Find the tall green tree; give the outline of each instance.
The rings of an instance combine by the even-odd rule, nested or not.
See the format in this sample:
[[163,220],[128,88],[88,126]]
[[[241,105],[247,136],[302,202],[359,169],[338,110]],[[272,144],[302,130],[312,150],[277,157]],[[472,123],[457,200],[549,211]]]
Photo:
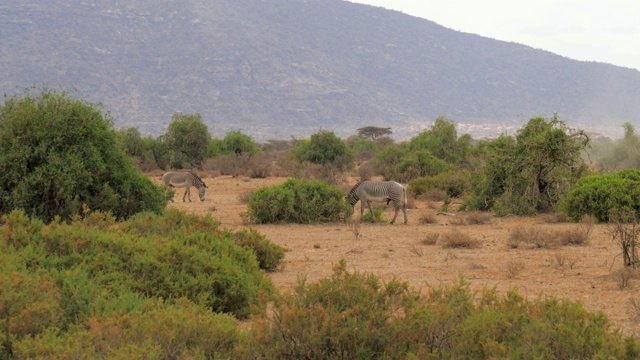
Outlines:
[[261,150],[259,147],[250,136],[242,133],[241,130],[236,130],[230,132],[226,134],[222,141],[223,147],[225,152],[230,154],[234,154],[238,156],[243,155],[248,155],[250,156]]
[[423,132],[409,141],[409,150],[415,151],[418,150],[428,150],[436,157],[450,163],[456,164],[466,159],[469,155],[472,148],[470,135],[466,134],[462,136],[458,137],[456,126],[454,122],[442,117],[438,117],[430,129]]
[[163,211],[169,198],[156,186],[132,165],[131,160],[117,142],[117,135],[110,118],[103,116],[100,106],[74,99],[66,92],[43,88],[37,96],[32,94],[33,89],[27,89],[23,95],[5,96],[4,104],[0,109],[0,213],[5,214],[14,209],[23,209],[27,215],[49,222],[58,216],[63,220],[69,220],[75,215],[82,213],[84,205],[90,209],[110,212],[118,218],[127,218],[136,213],[147,210],[157,212]]
[[484,167],[483,180],[475,182],[474,192],[469,203],[472,208],[482,208],[482,204],[500,213],[523,215],[552,210],[567,193],[580,177],[587,173],[588,169],[581,155],[583,150],[588,146],[589,140],[585,132],[568,127],[555,116],[549,120],[541,117],[532,118],[517,134],[513,143],[504,137],[499,138],[495,146],[488,146],[486,155],[487,161]]
[[211,136],[206,125],[203,121],[200,113],[190,114],[175,113],[172,117],[172,121],[169,125],[163,139],[166,144],[174,153],[174,157],[171,164],[173,168],[194,167],[200,167],[207,155],[209,142],[211,141]]
[[343,140],[337,137],[333,132],[325,130],[321,130],[311,136],[309,140],[304,140],[297,143],[294,151],[296,159],[301,163],[306,161],[317,164],[335,163],[338,159],[352,167],[354,157],[352,152]]

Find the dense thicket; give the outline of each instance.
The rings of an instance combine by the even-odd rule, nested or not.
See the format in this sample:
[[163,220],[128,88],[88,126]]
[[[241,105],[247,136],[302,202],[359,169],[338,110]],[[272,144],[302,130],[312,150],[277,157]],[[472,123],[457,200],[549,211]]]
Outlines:
[[160,212],[166,205],[169,197],[131,164],[131,160],[117,143],[117,136],[108,117],[103,116],[98,106],[74,99],[67,93],[43,88],[38,95],[32,95],[28,89],[22,96],[6,97],[0,111],[0,213],[7,213],[14,209],[23,209],[28,215],[40,218],[46,222],[52,221],[57,216],[67,221],[83,211],[83,207],[110,212],[118,218],[123,219],[145,210]]
[[263,358],[388,359],[477,359],[498,358],[583,359],[602,358],[633,359],[640,356],[640,345],[633,337],[625,338],[615,331],[611,331],[607,318],[601,313],[589,313],[581,304],[551,297],[530,301],[513,291],[501,296],[494,290],[485,290],[479,296],[471,291],[467,282],[462,278],[451,286],[435,288],[423,296],[408,288],[407,284],[397,280],[384,283],[374,275],[346,271],[346,262],[342,261],[335,269],[334,275],[311,285],[301,281],[295,292],[277,299],[272,322],[258,322],[255,331],[255,348]]
[[503,136],[483,146],[481,156],[484,162],[481,175],[475,178],[470,199],[467,203],[467,207],[474,210],[492,210],[499,214],[527,215],[554,210],[559,201],[563,199],[576,181],[588,171],[587,167],[582,157],[582,152],[588,145],[588,138],[584,132],[569,128],[557,118],[547,119],[539,117],[532,119],[519,131],[515,138]]
[[115,348],[129,344],[128,352],[150,350],[165,357],[173,353],[186,355],[203,352],[209,359],[218,351],[229,351],[237,337],[236,321],[230,317],[215,314],[228,314],[244,319],[257,309],[261,309],[275,292],[271,281],[260,268],[258,258],[266,259],[272,269],[277,267],[284,251],[275,245],[265,246],[266,239],[253,231],[232,232],[221,228],[219,223],[211,218],[185,214],[175,210],[167,210],[162,217],[145,211],[121,223],[105,213],[91,213],[68,224],[55,222],[45,225],[37,219],[30,219],[21,211],[15,211],[3,218],[4,223],[0,241],[0,358],[9,358],[12,353],[19,358],[31,357],[38,351],[62,351],[56,345],[69,351],[78,350],[81,358],[96,358],[112,352],[102,346],[103,342],[113,342]]

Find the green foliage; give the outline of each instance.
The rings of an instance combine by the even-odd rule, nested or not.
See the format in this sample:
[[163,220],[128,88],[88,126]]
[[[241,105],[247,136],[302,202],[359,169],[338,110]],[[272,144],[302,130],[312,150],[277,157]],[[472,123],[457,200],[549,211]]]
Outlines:
[[251,194],[248,203],[248,218],[256,224],[275,223],[299,223],[303,224],[333,222],[341,219],[347,208],[342,190],[338,186],[328,184],[318,180],[296,179],[289,179],[283,184],[262,188]]
[[598,168],[603,171],[610,172],[622,169],[631,168],[640,168],[640,138],[637,134],[633,125],[629,123],[625,123],[623,126],[624,130],[624,137],[612,144],[606,144],[607,151],[598,161]]
[[262,311],[275,292],[271,281],[259,267],[254,253],[262,252],[267,267],[276,268],[282,258],[282,248],[276,248],[255,231],[244,230],[237,233],[220,229],[220,224],[209,216],[203,217],[168,209],[162,217],[145,211],[121,223],[105,213],[87,213],[77,217],[69,224],[56,221],[46,225],[38,219],[30,219],[21,211],[15,211],[3,217],[4,224],[0,235],[0,358],[160,358],[214,358],[220,356],[229,359],[241,338],[236,318],[246,318],[254,311]]
[[429,177],[421,177],[411,180],[408,187],[409,191],[415,196],[426,194],[430,189],[438,189],[444,191],[448,197],[453,198],[462,196],[468,189],[470,185],[469,176],[466,172],[456,171],[451,170]]
[[586,176],[579,180],[568,194],[562,205],[564,212],[576,222],[585,215],[593,215],[600,222],[608,222],[611,209],[630,208],[640,216],[640,170],[636,169],[620,170],[613,174],[603,174]]
[[471,138],[467,133],[459,138],[458,137],[455,123],[443,117],[438,117],[435,121],[430,130],[425,131],[410,140],[409,145],[409,150],[413,151],[426,150],[439,159],[443,160],[444,162],[454,164],[459,163],[469,156],[471,149]]
[[385,147],[377,154],[376,159],[377,160],[375,170],[387,180],[392,180],[402,182],[409,181],[406,179],[402,179],[403,175],[398,166],[405,158],[408,153],[406,144],[392,144]]
[[432,289],[426,296],[421,296],[396,279],[383,284],[376,276],[359,273],[348,273],[344,259],[335,269],[333,276],[311,285],[301,280],[295,292],[284,296],[276,301],[272,322],[256,321],[254,328],[253,345],[244,349],[254,354],[242,354],[248,357],[259,355],[266,358],[317,358],[330,359],[415,358],[477,359],[488,358],[607,358],[632,359],[640,355],[640,345],[633,337],[624,338],[616,331],[611,331],[608,321],[602,313],[590,313],[579,303],[549,297],[530,302],[513,291],[500,297],[495,290],[484,290],[479,298],[469,288],[469,284],[462,278],[450,286]]
[[147,300],[139,311],[124,314],[114,313],[107,315],[94,315],[87,322],[88,327],[67,332],[60,332],[51,327],[33,337],[21,337],[15,340],[12,345],[13,354],[17,358],[45,358],[70,359],[74,358],[91,359],[105,358],[124,359],[155,359],[172,358],[181,359],[186,358],[209,359],[221,357],[228,358],[232,357],[236,345],[242,341],[237,322],[231,315],[215,313],[186,299],[178,299],[170,305],[160,300]]
[[147,210],[161,212],[168,200],[161,188],[156,186],[133,167],[130,159],[118,143],[118,137],[109,118],[105,118],[98,107],[73,98],[67,93],[44,88],[36,97],[28,91],[21,97],[5,98],[5,104],[0,109],[0,206],[0,213],[7,213],[14,209],[23,209],[28,215],[38,217],[49,223],[58,215],[65,221],[80,213],[85,205],[94,210],[110,212],[118,218],[126,218],[136,213]]
[[482,174],[473,178],[472,195],[466,205],[469,210],[492,210],[499,214],[515,214],[522,215],[553,210],[558,203],[568,192],[573,184],[588,171],[580,153],[588,144],[588,139],[584,133],[569,128],[556,118],[548,119],[538,117],[530,120],[518,133],[515,139],[504,136],[482,147],[484,154],[480,155],[485,161]]
[[211,140],[211,136],[205,123],[204,123],[200,114],[185,114],[175,113],[172,117],[172,121],[169,125],[165,134],[162,138],[168,148],[173,152],[172,167],[180,169],[181,168],[200,167],[207,155],[208,145]]
[[367,126],[358,129],[357,128],[359,137],[363,137],[370,138],[371,140],[375,140],[378,138],[383,136],[392,134],[391,128],[387,128],[371,126]]
[[235,241],[238,245],[252,250],[255,255],[261,269],[268,271],[276,271],[280,266],[284,257],[284,249],[280,246],[273,243],[267,239],[261,234],[255,230],[252,229],[248,230],[240,230],[233,235]]
[[415,151],[409,151],[396,166],[396,170],[398,174],[397,181],[402,182],[407,182],[414,178],[421,177],[435,176],[436,175],[451,169],[451,165],[443,160],[433,155],[427,150],[417,150]]
[[294,148],[295,159],[300,162],[310,162],[316,164],[322,164],[333,163],[340,159],[349,165],[347,166],[352,168],[354,156],[352,152],[347,146],[344,141],[336,136],[333,132],[322,130],[310,136],[310,140],[299,141]]
[[246,154],[249,155],[253,155],[261,149],[258,146],[250,136],[244,134],[239,130],[235,130],[237,131],[232,131],[226,134],[222,141],[223,147],[224,152],[228,154],[242,155]]
[[[374,208],[373,211],[374,216],[376,222],[381,222],[383,223],[388,221],[383,216],[384,214],[384,209],[382,208]],[[370,210],[366,210],[360,221],[365,221],[372,222],[372,218]]]
[[122,130],[116,131],[127,155],[134,157],[143,157],[145,149],[145,145],[142,137],[138,128],[132,127]]

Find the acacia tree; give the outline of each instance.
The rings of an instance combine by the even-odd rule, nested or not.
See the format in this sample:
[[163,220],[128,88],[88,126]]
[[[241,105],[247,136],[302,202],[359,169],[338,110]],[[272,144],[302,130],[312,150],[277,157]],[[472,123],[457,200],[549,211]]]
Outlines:
[[364,137],[369,138],[372,140],[376,140],[376,139],[385,135],[388,135],[392,134],[391,128],[387,128],[371,126],[368,126],[357,129],[359,137]]
[[146,210],[161,212],[169,199],[162,189],[156,186],[133,166],[130,159],[118,143],[116,131],[112,127],[111,118],[104,117],[98,106],[74,99],[66,92],[59,92],[44,88],[37,97],[27,90],[23,96],[5,97],[4,105],[0,109],[0,213],[5,214],[15,209],[23,209],[26,214],[50,222],[58,215],[62,220],[70,220],[74,215],[81,214],[84,208],[109,212],[121,219]]
[[206,156],[211,138],[207,125],[204,123],[200,114],[187,114],[175,113],[172,117],[172,121],[169,125],[166,133],[162,139],[166,143],[167,147],[173,151],[174,155],[171,165],[176,168],[180,168],[192,166],[200,167]]

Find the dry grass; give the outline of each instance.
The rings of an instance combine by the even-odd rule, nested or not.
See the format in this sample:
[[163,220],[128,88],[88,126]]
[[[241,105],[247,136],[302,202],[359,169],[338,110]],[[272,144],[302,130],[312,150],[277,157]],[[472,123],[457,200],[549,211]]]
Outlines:
[[414,254],[418,256],[424,256],[424,248],[420,246],[413,244],[408,246],[409,251]]
[[467,234],[460,231],[456,229],[452,229],[449,233],[442,235],[442,241],[443,247],[448,248],[479,248],[482,244],[480,240],[473,238]]
[[474,212],[469,212],[465,214],[465,218],[467,223],[473,225],[487,224],[491,222],[493,218],[493,217],[492,213],[487,212],[473,211]]
[[593,216],[584,216],[575,228],[558,233],[558,239],[561,244],[567,246],[567,245],[580,246],[587,245],[588,243],[589,237],[595,224],[595,220]]
[[350,226],[351,232],[355,235],[355,239],[358,240],[361,234],[361,223],[358,221],[352,220]]
[[638,300],[634,297],[630,297],[632,298],[629,298],[629,312],[631,316],[630,316],[633,321],[637,323],[640,323],[640,300]]
[[637,271],[628,267],[626,267],[616,272],[616,274],[620,282],[619,285],[620,289],[626,289],[631,288],[631,281],[636,279],[640,276],[639,275]]
[[524,261],[520,260],[511,260],[507,263],[506,268],[506,276],[510,279],[515,278],[525,267],[525,265]]
[[550,232],[534,226],[529,226],[527,227],[516,227],[511,230],[507,244],[511,248],[518,248],[521,243],[529,244],[536,248],[552,249],[558,247],[558,239],[556,235]]
[[423,225],[432,224],[433,224],[437,223],[437,219],[434,213],[428,212],[430,213],[426,213],[422,214],[419,220],[419,223]]
[[421,240],[421,244],[426,245],[435,245],[440,235],[439,233],[432,233],[425,235],[425,237]]
[[566,214],[558,213],[548,213],[540,215],[540,218],[546,223],[551,224],[566,223],[571,221],[571,220]]
[[449,221],[450,224],[453,225],[462,226],[467,225],[467,220],[465,216],[461,216],[455,215],[457,216],[452,216]]

